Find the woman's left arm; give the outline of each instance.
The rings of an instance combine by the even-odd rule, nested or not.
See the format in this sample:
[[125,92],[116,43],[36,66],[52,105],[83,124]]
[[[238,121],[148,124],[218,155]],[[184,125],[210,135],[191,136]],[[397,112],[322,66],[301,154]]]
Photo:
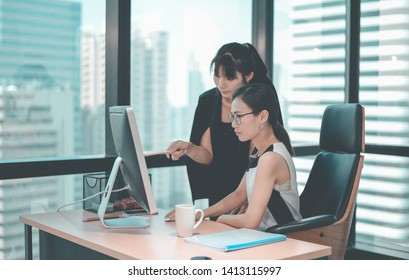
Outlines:
[[273,191],[273,187],[276,183],[278,175],[280,171],[280,165],[285,164],[286,166],[284,159],[276,153],[267,153],[260,157],[259,159],[254,189],[251,198],[249,198],[249,204],[246,212],[242,214],[232,215],[223,215],[219,217],[217,221],[230,225],[237,228],[249,228],[256,229],[259,225],[263,217],[264,213]]

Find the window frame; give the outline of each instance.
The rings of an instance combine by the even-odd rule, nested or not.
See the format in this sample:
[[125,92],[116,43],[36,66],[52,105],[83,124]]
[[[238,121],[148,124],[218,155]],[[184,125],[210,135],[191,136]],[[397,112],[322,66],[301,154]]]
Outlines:
[[[130,104],[130,74],[131,0],[106,0],[106,65],[110,65],[106,70],[106,93],[105,112],[107,117],[110,106]],[[0,161],[0,180],[46,176],[65,175],[98,172],[110,172],[115,158],[115,150],[109,120],[106,116],[105,156],[57,158],[49,158],[18,160],[6,160]],[[360,13],[361,1],[346,0],[346,15],[347,19],[346,42],[346,80],[345,103],[354,103],[359,102],[359,68],[360,58],[359,54],[360,42]],[[267,65],[269,72],[273,76],[273,31],[274,0],[253,0],[252,9],[252,41]],[[409,158],[409,147],[405,146],[371,145],[366,145],[366,153],[403,156]],[[153,168],[185,165],[185,161],[164,161],[162,157],[146,157],[148,168]],[[319,151],[318,145],[312,146],[301,146],[295,147],[296,156],[316,155]],[[355,222],[353,222],[351,232],[350,245],[353,246],[355,234],[354,230]]]

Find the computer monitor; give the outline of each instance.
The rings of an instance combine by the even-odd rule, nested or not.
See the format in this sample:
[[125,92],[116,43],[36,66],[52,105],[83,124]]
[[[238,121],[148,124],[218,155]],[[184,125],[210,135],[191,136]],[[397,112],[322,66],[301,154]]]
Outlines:
[[157,212],[145,159],[138,130],[134,111],[131,106],[114,106],[109,108],[109,115],[112,133],[117,157],[110,174],[104,194],[102,197],[100,206],[98,210],[98,216],[101,222],[105,227],[112,228],[122,228],[145,227],[149,226],[145,218],[132,216],[123,218],[113,219],[104,219],[104,217],[111,193],[119,170],[121,171],[125,185],[129,186],[130,196],[149,214],[156,214]]

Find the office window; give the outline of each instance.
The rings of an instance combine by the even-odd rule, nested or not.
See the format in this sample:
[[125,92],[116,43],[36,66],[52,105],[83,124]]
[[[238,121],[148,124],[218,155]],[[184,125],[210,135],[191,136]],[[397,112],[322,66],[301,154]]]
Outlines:
[[[345,88],[345,48],[346,0],[322,1],[316,0],[306,1],[294,0],[289,2],[279,1],[274,2],[274,68],[273,79],[277,88],[283,108],[286,127],[295,146],[318,144],[319,129],[323,110],[328,104],[344,102]],[[359,101],[365,107],[366,117],[366,144],[395,147],[404,149],[409,147],[409,94],[407,90],[409,81],[408,53],[407,49],[409,20],[409,5],[406,1],[362,0],[361,5]],[[408,258],[409,254],[408,202],[409,194],[409,161],[407,157],[373,154],[366,154],[357,201],[356,224],[356,248],[396,257]],[[296,158],[296,163],[300,188],[302,189],[309,173],[311,157]]]
[[364,166],[357,199],[356,222],[356,248],[377,253],[405,259],[409,259],[409,229],[408,225],[409,215],[409,158],[405,157],[380,155],[369,154],[365,154]]
[[[50,212],[55,211],[60,207],[82,199],[82,174],[77,175],[56,176],[33,178],[2,180],[0,187],[0,260],[8,259],[13,260],[24,259],[25,255],[24,229],[23,225],[19,220],[19,216],[34,213]],[[36,260],[38,257],[38,231],[33,231],[33,255]],[[68,206],[62,210],[77,208],[82,208],[82,203],[78,203]]]
[[360,86],[360,101],[365,106],[367,115],[366,138],[367,144],[372,144],[396,146],[409,146],[409,95],[408,88],[409,82],[408,47],[409,35],[407,31],[409,27],[409,2],[405,1],[362,1],[361,13]]
[[[293,0],[289,1],[274,1],[274,15],[273,78],[279,97],[284,119],[284,125],[290,136],[293,146],[318,145],[322,114],[327,105],[337,103],[343,103],[345,92],[344,86],[345,82],[345,17],[346,13],[345,6],[345,1],[312,1]],[[303,190],[313,163],[315,156],[295,157],[299,192]]]
[[[62,1],[56,0],[1,0],[0,11],[0,160],[32,159],[39,158],[71,157],[85,155],[103,155],[105,150],[105,24],[105,1],[91,0]],[[19,215],[40,211],[55,211],[58,204],[73,201],[82,197],[82,176],[47,177],[4,180],[0,180],[0,259],[24,259],[24,249],[23,228],[18,219]]]
[[294,146],[318,144],[321,118],[326,105],[344,102],[345,66],[345,1],[314,1],[293,0],[289,1],[274,1],[274,13],[273,80],[278,92],[284,116],[284,124],[290,136]]
[[[409,1],[362,1],[361,7],[360,90],[360,101],[366,109],[366,143],[374,145],[409,147],[409,94],[408,90],[409,80],[409,51],[408,47],[409,35],[407,31],[409,27]],[[398,257],[409,258],[409,158],[394,156],[372,155],[366,154],[364,168],[357,201],[356,246],[367,250]]]
[[[151,1],[133,0],[132,5],[131,54],[131,104],[135,108],[138,125],[145,151],[164,151],[172,141],[177,139],[188,140],[195,108],[198,100],[198,96],[207,89],[214,87],[212,75],[210,71],[210,61],[223,44],[231,42],[251,42],[251,0],[240,1],[240,5],[234,0],[221,1],[215,0],[187,0],[177,1],[157,0]],[[155,198],[158,202],[158,207],[172,207],[176,202],[191,201],[189,188],[186,173],[186,168],[158,168],[152,171],[152,179]]]
[[4,0],[1,2],[0,25],[0,127],[1,131],[0,158],[6,160],[28,158],[74,156],[104,153],[104,141],[105,55],[105,1],[73,1],[41,0],[24,0],[20,1]]

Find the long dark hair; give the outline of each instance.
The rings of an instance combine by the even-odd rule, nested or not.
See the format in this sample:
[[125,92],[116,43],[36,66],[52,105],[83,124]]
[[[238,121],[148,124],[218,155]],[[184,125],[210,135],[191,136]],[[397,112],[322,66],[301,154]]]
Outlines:
[[[264,84],[270,87],[278,101],[277,92],[271,80],[268,76],[267,68],[254,46],[249,43],[240,44],[240,43],[234,42],[223,45],[219,50],[216,55],[211,61],[210,68],[215,76],[219,76],[218,72],[221,66],[223,67],[225,76],[230,79],[236,79],[236,71],[242,74],[244,78],[252,72],[254,73],[253,77],[249,82],[249,84],[258,83]],[[283,127],[283,120],[279,103],[278,106],[278,121]]]
[[253,79],[249,82],[252,83],[256,82],[259,83],[263,83],[268,85],[272,85],[272,80],[268,77],[267,68],[254,46],[248,43],[241,44],[236,42],[232,42],[224,45],[219,49],[216,55],[212,60],[210,67],[216,77],[220,73],[218,73],[220,66],[223,66],[226,77],[233,79],[236,78],[236,71],[242,74],[243,78],[252,72],[254,73]]
[[243,102],[249,106],[256,116],[257,115],[264,110],[268,111],[269,115],[268,121],[271,125],[276,136],[285,146],[291,155],[293,156],[294,152],[289,136],[287,132],[278,120],[278,113],[279,103],[278,99],[274,93],[271,88],[263,84],[257,83],[251,83],[243,86],[237,89],[233,95],[233,99],[240,97]]

